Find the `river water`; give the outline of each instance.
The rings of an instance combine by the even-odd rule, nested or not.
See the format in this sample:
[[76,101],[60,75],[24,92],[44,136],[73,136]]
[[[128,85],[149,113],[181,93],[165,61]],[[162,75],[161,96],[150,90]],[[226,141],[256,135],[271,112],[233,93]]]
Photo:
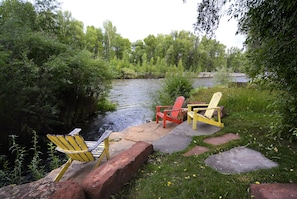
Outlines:
[[[98,139],[105,130],[109,128],[115,132],[119,132],[130,126],[134,126],[146,123],[147,121],[151,121],[154,117],[154,113],[152,109],[152,96],[157,90],[161,89],[163,79],[127,79],[125,80],[114,80],[112,84],[112,89],[109,96],[109,100],[113,103],[117,104],[116,111],[108,112],[103,115],[98,113],[97,117],[93,118],[87,126],[83,128],[82,134],[86,139],[90,140],[94,140]],[[194,80],[193,84],[194,88],[199,87],[212,87],[215,83],[213,78],[200,78]],[[244,75],[239,77],[234,77],[233,81],[238,82],[245,82],[248,80]]]

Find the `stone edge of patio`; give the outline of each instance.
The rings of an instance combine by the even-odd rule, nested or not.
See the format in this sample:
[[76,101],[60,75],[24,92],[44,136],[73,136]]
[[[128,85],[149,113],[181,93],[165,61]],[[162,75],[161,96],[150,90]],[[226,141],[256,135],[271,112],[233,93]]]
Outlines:
[[0,189],[0,198],[23,199],[23,198],[30,199],[42,198],[47,199],[58,199],[62,198],[81,199],[94,199],[92,198],[108,199],[111,195],[116,193],[130,180],[140,167],[144,163],[148,160],[149,155],[153,152],[153,148],[152,144],[140,141],[135,143],[132,147],[116,155],[109,160],[105,162],[97,168],[88,173],[80,182],[69,180],[56,183],[45,179],[21,185],[9,185]]

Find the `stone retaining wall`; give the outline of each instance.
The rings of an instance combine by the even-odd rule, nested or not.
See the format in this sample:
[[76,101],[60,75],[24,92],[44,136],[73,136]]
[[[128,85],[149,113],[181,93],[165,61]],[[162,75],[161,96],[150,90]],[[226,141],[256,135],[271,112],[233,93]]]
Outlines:
[[148,156],[153,152],[153,145],[146,142],[139,141],[130,148],[115,156],[92,171],[84,177],[82,183],[78,183],[73,181],[68,181],[55,183],[51,181],[47,181],[41,180],[34,182],[21,185],[9,185],[0,189],[0,198],[10,198],[19,199],[24,198],[28,199],[32,198],[57,199],[65,198],[78,199],[89,199],[98,198],[102,199],[109,198],[109,196],[118,192],[122,188],[124,184],[128,182],[138,170],[142,164],[148,160]]

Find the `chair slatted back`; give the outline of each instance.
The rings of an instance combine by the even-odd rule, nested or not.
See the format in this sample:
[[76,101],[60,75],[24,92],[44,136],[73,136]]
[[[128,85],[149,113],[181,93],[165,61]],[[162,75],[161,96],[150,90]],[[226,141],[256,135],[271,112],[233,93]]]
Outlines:
[[[186,99],[182,96],[178,96],[180,97],[177,97],[174,104],[172,109],[181,109],[185,100]],[[180,111],[172,111],[170,115],[172,118],[177,118],[179,115]]]
[[[218,92],[214,93],[212,97],[208,106],[208,108],[213,108],[217,107],[222,96],[222,93],[221,92]],[[208,118],[212,118],[212,117],[214,113],[215,109],[209,109],[211,110],[206,110],[204,116]]]
[[67,154],[69,156],[74,160],[75,160],[83,162],[93,161],[94,159],[92,153],[88,151],[88,148],[82,136],[78,135],[70,136],[72,135],[47,135],[48,139],[49,139],[57,146],[57,150]]

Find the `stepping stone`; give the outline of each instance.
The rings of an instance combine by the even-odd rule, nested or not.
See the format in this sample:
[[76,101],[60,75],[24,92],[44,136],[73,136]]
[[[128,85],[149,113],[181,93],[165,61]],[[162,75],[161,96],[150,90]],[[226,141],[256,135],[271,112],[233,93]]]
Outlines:
[[237,174],[256,170],[261,169],[267,169],[275,167],[279,166],[278,165],[278,164],[268,159],[260,153],[254,150],[244,147],[237,147],[228,151],[208,157],[205,161],[206,164],[212,168],[223,174]]
[[153,145],[154,151],[158,151],[171,154],[171,153],[181,151],[188,147],[192,140],[193,139],[189,137],[184,135],[178,135],[169,133],[168,135],[164,136],[158,140],[154,142],[153,141]]
[[201,146],[195,146],[194,148],[187,152],[183,154],[183,156],[187,156],[186,157],[195,155],[199,155],[209,150],[208,148]]
[[251,194],[251,198],[258,199],[263,199],[267,198],[272,199],[296,199],[297,197],[297,184],[286,183],[282,184],[280,183],[272,184],[266,183],[268,184],[254,184],[250,185]]
[[170,132],[170,133],[174,134],[192,136],[190,137],[194,136],[207,135],[211,135],[219,131],[221,128],[211,125],[200,122],[197,122],[197,128],[196,130],[192,129],[192,123],[190,124],[187,123],[187,121],[184,121],[184,122],[180,124]]
[[240,139],[240,136],[237,135],[232,133],[228,133],[226,134],[225,134],[221,136],[216,137],[212,137],[204,139],[204,142],[212,145],[219,145],[224,144],[228,142],[233,140],[237,140]]

